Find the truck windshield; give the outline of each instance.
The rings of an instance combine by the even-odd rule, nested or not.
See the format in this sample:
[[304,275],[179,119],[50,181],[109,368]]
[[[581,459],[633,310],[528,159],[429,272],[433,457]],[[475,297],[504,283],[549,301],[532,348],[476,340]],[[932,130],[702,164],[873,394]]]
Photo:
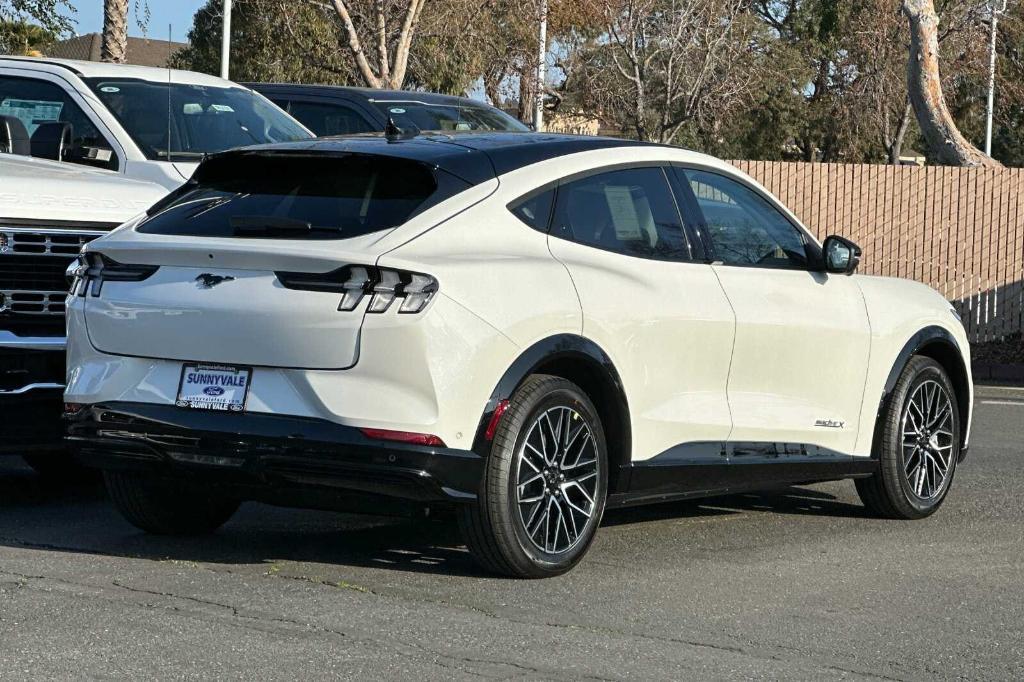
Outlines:
[[206,154],[241,146],[299,140],[313,137],[299,123],[261,96],[251,91],[235,87],[219,87],[129,79],[88,78],[87,84],[118,120],[148,159],[167,161],[198,161]]

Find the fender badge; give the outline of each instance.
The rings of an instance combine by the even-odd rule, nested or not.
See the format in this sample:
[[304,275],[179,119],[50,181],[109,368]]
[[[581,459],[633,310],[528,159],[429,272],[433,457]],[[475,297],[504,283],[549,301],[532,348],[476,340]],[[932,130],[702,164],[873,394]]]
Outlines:
[[837,420],[829,419],[819,419],[815,421],[814,426],[819,427],[832,428],[836,428],[843,429],[846,422]]

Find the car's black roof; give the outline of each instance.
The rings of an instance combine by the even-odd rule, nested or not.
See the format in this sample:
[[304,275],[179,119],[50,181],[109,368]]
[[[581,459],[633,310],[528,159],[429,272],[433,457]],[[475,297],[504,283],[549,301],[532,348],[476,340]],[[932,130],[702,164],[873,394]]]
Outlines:
[[522,132],[482,132],[478,133],[433,134],[397,139],[380,134],[319,138],[312,140],[248,147],[213,155],[217,158],[234,155],[276,153],[287,154],[364,154],[394,157],[424,162],[453,174],[474,185],[525,166],[549,159],[590,150],[645,145],[637,141],[605,137]]
[[243,83],[244,86],[262,92],[284,91],[295,92],[301,92],[305,94],[326,94],[333,93],[353,95],[368,101],[400,101],[405,102],[418,101],[428,104],[458,106],[476,106],[490,108],[488,104],[465,97],[427,92],[415,91],[378,89],[361,87],[345,86],[280,83]]

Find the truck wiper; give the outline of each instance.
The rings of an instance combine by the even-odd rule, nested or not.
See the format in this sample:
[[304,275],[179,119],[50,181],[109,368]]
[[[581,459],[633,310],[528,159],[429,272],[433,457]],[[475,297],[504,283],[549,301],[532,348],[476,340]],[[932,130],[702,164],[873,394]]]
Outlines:
[[289,218],[273,216],[245,216],[237,215],[230,217],[229,223],[236,236],[279,234],[301,234],[311,232],[313,228],[310,222]]

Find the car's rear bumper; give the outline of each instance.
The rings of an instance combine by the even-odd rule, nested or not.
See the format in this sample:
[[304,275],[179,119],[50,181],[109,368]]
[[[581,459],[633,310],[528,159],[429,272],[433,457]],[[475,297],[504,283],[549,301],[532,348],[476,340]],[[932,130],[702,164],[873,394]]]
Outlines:
[[[389,498],[406,502],[429,504],[443,502],[461,503],[474,502],[485,460],[471,451],[370,440],[357,428],[317,419],[258,413],[237,414],[183,409],[168,405],[115,402],[88,406],[73,415],[66,415],[68,441],[82,463],[102,469],[142,470],[165,476],[190,478],[202,483],[228,487],[242,499],[268,500],[295,506],[323,507],[333,505],[322,501],[333,494],[341,504],[347,494]],[[287,492],[288,501],[280,502],[281,494]]]

